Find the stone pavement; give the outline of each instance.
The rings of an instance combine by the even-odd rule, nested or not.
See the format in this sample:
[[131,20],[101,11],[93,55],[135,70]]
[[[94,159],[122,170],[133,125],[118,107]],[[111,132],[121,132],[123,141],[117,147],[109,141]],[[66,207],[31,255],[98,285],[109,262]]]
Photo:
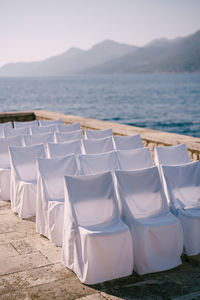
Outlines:
[[192,257],[189,261],[184,259],[182,265],[172,270],[168,271],[140,276],[135,273],[128,277],[115,280],[91,286],[87,286],[81,283],[73,272],[64,267],[61,263],[61,248],[53,246],[48,240],[35,232],[35,219],[22,220],[10,210],[10,202],[0,201],[0,300],[13,300],[46,299],[51,300],[56,299],[63,300],[68,299],[95,300],[140,299],[151,300],[170,299],[178,300],[195,299],[200,299],[200,256]]

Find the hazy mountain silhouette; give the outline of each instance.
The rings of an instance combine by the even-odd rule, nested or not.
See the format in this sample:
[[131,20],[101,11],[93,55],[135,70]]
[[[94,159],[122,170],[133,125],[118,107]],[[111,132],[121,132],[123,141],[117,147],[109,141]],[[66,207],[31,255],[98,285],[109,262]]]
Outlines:
[[119,57],[125,55],[130,52],[134,52],[137,47],[119,43],[110,40],[106,40],[101,43],[97,44],[87,51],[75,48],[70,49],[64,53],[47,59],[43,61],[34,62],[26,63],[12,63],[4,65],[0,70],[0,76],[61,76],[69,74],[77,73],[85,69],[93,67],[101,64],[111,60],[111,59]]
[[184,37],[178,38],[171,40],[163,38],[154,40],[143,47],[138,47],[107,40],[95,45],[90,50],[83,50],[76,48],[71,48],[67,51],[59,55],[51,57],[42,61],[26,63],[12,63],[4,65],[0,70],[0,76],[63,76],[68,74],[103,73],[107,74],[118,73],[139,73],[172,72],[200,72],[200,30],[194,34]]
[[92,69],[86,71],[92,73],[147,73],[176,72],[200,72],[200,30],[194,34],[183,38],[177,38],[173,40],[161,39],[152,41],[152,42],[141,48],[138,48],[135,52],[113,60],[102,65]]

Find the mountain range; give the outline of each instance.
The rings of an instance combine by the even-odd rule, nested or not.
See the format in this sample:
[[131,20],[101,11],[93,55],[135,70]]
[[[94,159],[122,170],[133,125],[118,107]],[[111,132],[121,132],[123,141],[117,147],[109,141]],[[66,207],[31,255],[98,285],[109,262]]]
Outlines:
[[182,72],[200,72],[200,30],[195,33],[186,37],[181,37],[171,40],[164,38],[154,40],[143,47],[139,47],[120,43],[111,40],[107,40],[95,45],[88,50],[84,50],[77,48],[71,48],[60,55],[54,56],[42,61],[30,62],[9,63],[0,68],[0,75],[1,77],[56,76],[64,76],[70,74],[102,74],[125,73],[159,73]]

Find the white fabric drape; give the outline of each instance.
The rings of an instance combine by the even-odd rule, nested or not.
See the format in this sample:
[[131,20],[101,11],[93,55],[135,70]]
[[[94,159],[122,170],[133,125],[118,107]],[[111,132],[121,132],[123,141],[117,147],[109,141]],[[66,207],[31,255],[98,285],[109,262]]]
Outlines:
[[175,165],[182,164],[190,162],[190,158],[188,153],[187,148],[185,144],[178,144],[180,145],[170,146],[165,146],[167,147],[161,146],[157,146],[154,148],[155,160],[156,165]]
[[35,215],[36,211],[36,195],[37,179],[36,158],[42,157],[46,157],[44,145],[33,145],[35,146],[17,147],[9,147],[10,154],[11,170],[11,203],[11,208],[13,211],[18,213],[20,218],[27,218]]
[[38,120],[35,120],[31,121],[25,121],[23,122],[19,121],[15,121],[13,122],[14,126],[14,128],[20,128],[29,127],[38,126]]
[[79,155],[79,159],[80,163],[81,174],[86,175],[90,175],[100,173],[117,170],[119,167],[117,159],[116,154],[113,150],[112,152],[108,152],[99,154],[87,154]]
[[101,174],[88,176],[65,176],[65,211],[64,220],[63,243],[63,262],[65,266],[73,270],[81,281],[87,284],[93,284],[129,275],[132,273],[133,265],[133,253],[131,236],[128,228],[120,219],[116,196],[112,178],[112,174],[110,172]]
[[62,120],[60,119],[56,119],[58,120],[39,120],[39,126],[45,126],[54,125],[58,125],[62,124]]
[[114,149],[114,147],[112,137],[108,137],[104,138],[98,139],[93,139],[83,140],[83,145],[85,155],[86,154],[98,154],[113,151]]
[[26,135],[22,138],[24,138],[24,142],[26,146],[36,145],[39,144],[44,143],[42,144],[49,143],[53,143],[54,141],[54,136],[53,132],[48,132],[46,133],[30,135]]
[[139,149],[127,150],[118,150],[117,149],[116,154],[118,161],[119,165],[119,169],[124,171],[133,170],[144,168],[151,167],[153,166],[153,162],[151,153],[149,148],[137,148]]
[[48,143],[48,149],[49,157],[55,157],[64,156],[72,154],[80,154],[83,152],[82,148],[82,144],[81,140],[75,140],[71,141],[63,143]]
[[17,129],[9,128],[4,128],[4,137],[18,136],[29,135],[30,135],[30,127],[25,127],[21,128],[15,128]]
[[31,133],[32,135],[36,135],[41,134],[48,133],[52,132],[51,133],[56,131],[56,127],[55,125],[51,125],[49,126],[45,126],[39,127],[41,126],[35,127],[31,127]]
[[70,124],[58,124],[57,126],[57,130],[60,132],[69,132],[79,130],[81,129],[80,124],[81,123],[74,123]]
[[139,148],[142,148],[143,146],[141,138],[139,134],[135,134],[137,135],[129,136],[113,136],[113,138],[115,150],[131,150]]
[[181,256],[183,248],[183,238],[181,225],[179,221],[174,215],[169,212],[165,195],[161,185],[160,179],[157,167],[148,168],[132,171],[115,171],[117,180],[118,192],[122,208],[122,218],[131,230],[133,242],[134,266],[134,270],[140,274],[162,271],[175,267],[181,264]]
[[177,166],[173,166],[161,165],[161,172],[163,179],[165,189],[171,211],[178,217],[181,222],[183,230],[184,238],[184,250],[187,255],[195,255],[200,253],[200,190],[200,161],[193,162]]
[[79,174],[78,164],[76,160],[75,155],[70,155],[65,157],[45,159],[37,159],[38,177],[37,199],[36,204],[36,231],[45,236],[49,238],[51,242],[58,246],[62,245],[63,220],[64,216],[64,175],[75,175]]
[[108,137],[113,136],[113,133],[111,128],[107,128],[109,129],[101,130],[95,130],[85,129],[85,138],[88,139],[96,139]]
[[68,132],[62,131],[64,132],[55,132],[55,142],[59,143],[66,142],[67,142],[71,140],[83,139],[84,138],[82,130],[76,130],[74,131]]
[[0,199],[5,200],[10,200],[10,180],[11,172],[10,167],[9,150],[9,146],[22,146],[23,144],[22,138],[19,136],[14,136],[12,137],[4,138],[0,138]]

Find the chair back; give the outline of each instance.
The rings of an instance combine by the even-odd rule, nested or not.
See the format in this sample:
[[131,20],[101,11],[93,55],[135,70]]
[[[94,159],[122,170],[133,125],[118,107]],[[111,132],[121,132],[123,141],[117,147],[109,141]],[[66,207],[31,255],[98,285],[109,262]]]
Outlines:
[[115,150],[131,150],[139,148],[142,148],[143,146],[141,138],[139,134],[135,134],[137,135],[129,136],[113,136],[113,138]]
[[17,136],[30,135],[30,127],[24,127],[22,128],[15,128],[17,129],[9,128],[4,128],[4,136],[6,137],[13,136]]
[[0,168],[7,169],[11,168],[10,167],[9,149],[9,147],[14,146],[23,146],[23,142],[22,137],[18,136],[13,136],[5,138],[0,138]]
[[37,159],[37,166],[39,173],[42,178],[44,184],[43,185],[45,192],[46,195],[49,200],[64,200],[64,180],[63,180],[65,175],[78,175],[79,173],[78,165],[76,160],[75,155],[70,155],[68,156],[56,158],[41,158]]
[[38,134],[36,135],[41,134],[47,133],[54,132],[56,131],[56,127],[55,125],[51,125],[49,126],[45,126],[39,127],[41,126],[35,127],[31,127],[31,134],[33,135]]
[[190,159],[187,148],[185,144],[178,144],[180,145],[170,146],[165,146],[167,147],[161,146],[157,146],[154,148],[155,160],[156,165],[175,165],[182,164],[190,162]]
[[84,153],[87,154],[98,154],[113,151],[114,149],[114,147],[112,137],[108,137],[104,138],[98,139],[93,139],[83,140],[83,145]]
[[36,181],[37,177],[36,160],[38,158],[43,158],[46,156],[45,151],[44,145],[40,144],[41,145],[37,145],[22,147],[11,147],[9,148],[10,154],[11,167],[13,167],[18,178],[22,181],[28,182],[32,182]]
[[13,122],[14,126],[14,128],[18,128],[31,127],[38,126],[38,121],[36,120],[32,120],[34,121],[25,121],[23,122],[19,121],[15,121]]
[[81,129],[80,124],[81,123],[73,123],[71,124],[58,124],[57,126],[58,132],[69,132],[79,130]]
[[113,136],[113,133],[111,128],[103,130],[93,130],[85,129],[85,138],[88,139],[96,139],[108,137]]
[[56,119],[58,120],[39,120],[39,126],[46,126],[57,125],[62,124],[62,120],[60,119]]
[[153,166],[153,162],[151,153],[149,148],[137,148],[139,149],[127,150],[118,150],[117,149],[116,154],[118,161],[119,165],[119,169],[124,171],[140,169],[151,167]]
[[55,132],[55,140],[57,143],[61,143],[70,141],[79,139],[83,139],[84,138],[82,130],[74,130],[76,131],[66,132]]
[[116,176],[117,180],[117,184],[120,201],[120,206],[122,213],[123,218],[126,220],[127,224],[129,224],[133,218],[145,218],[161,214],[168,212],[168,207],[167,202],[162,186],[158,170],[159,169],[155,166],[149,168],[131,171],[115,171]]
[[44,144],[50,142],[48,143],[52,142],[53,144],[54,140],[54,136],[53,132],[48,132],[46,133],[30,135],[26,135],[22,138],[24,138],[24,142],[26,146],[28,146],[40,144]]
[[187,209],[196,207],[200,208],[200,161],[191,162],[186,164],[173,166],[165,165],[161,165],[161,172],[163,179],[165,189],[167,198],[172,211],[176,213],[176,208]]
[[65,176],[65,192],[66,210],[67,214],[71,214],[74,223],[83,226],[92,227],[112,222],[115,218],[119,218],[119,212],[117,204],[117,200],[114,186],[111,172],[93,175],[85,176]]
[[75,140],[71,141],[63,143],[56,143],[58,144],[52,143],[48,143],[48,152],[50,157],[57,157],[64,156],[72,154],[81,154],[82,152],[82,144],[81,140]]
[[86,175],[91,175],[104,172],[113,171],[119,169],[118,161],[117,160],[116,154],[113,150],[112,152],[108,152],[99,154],[87,154],[79,155],[79,159],[80,163],[81,174]]

